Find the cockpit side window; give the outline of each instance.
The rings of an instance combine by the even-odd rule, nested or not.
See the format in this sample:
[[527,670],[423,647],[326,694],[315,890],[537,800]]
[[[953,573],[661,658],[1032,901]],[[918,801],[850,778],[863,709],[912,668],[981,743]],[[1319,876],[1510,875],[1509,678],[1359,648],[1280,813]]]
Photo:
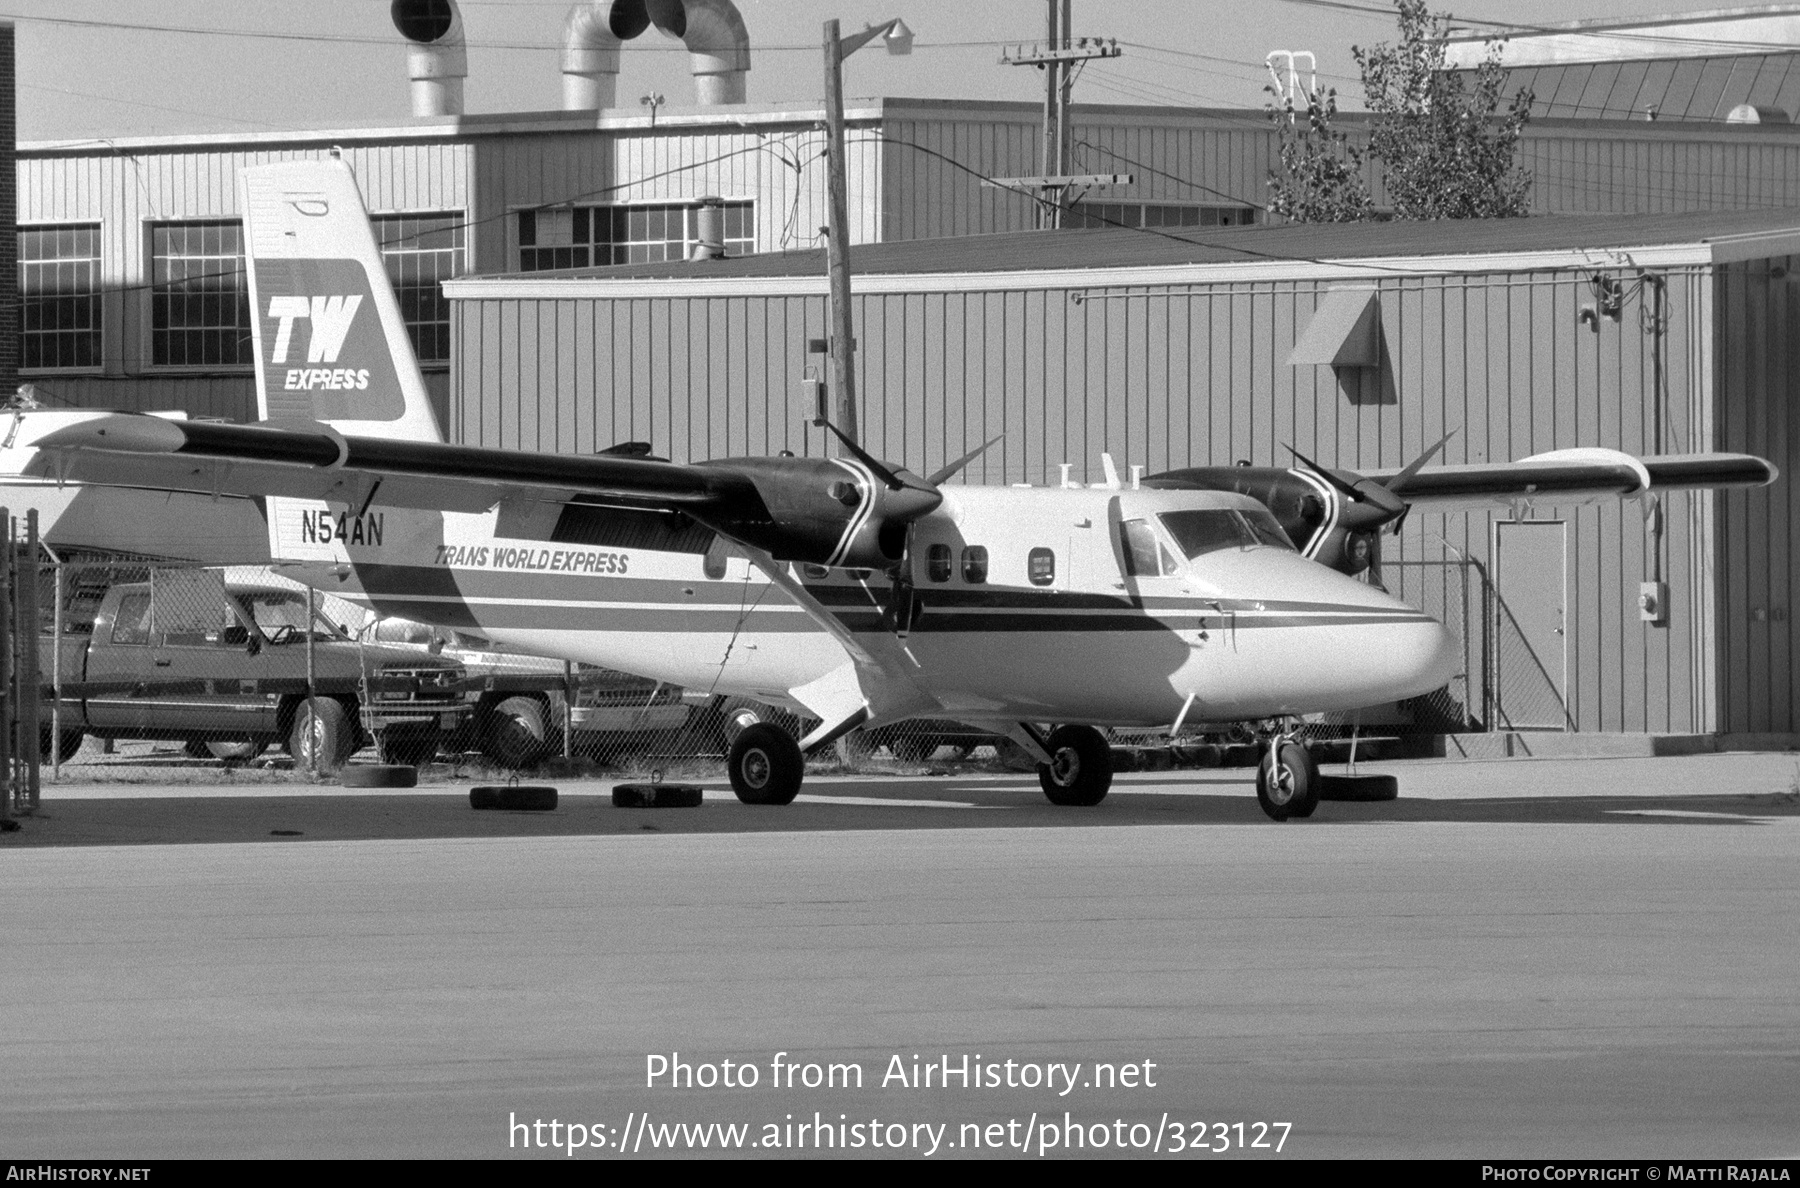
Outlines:
[[1147,520],[1135,519],[1121,522],[1121,534],[1126,575],[1139,577],[1166,576],[1176,573],[1179,567],[1178,563],[1158,538],[1152,525]]

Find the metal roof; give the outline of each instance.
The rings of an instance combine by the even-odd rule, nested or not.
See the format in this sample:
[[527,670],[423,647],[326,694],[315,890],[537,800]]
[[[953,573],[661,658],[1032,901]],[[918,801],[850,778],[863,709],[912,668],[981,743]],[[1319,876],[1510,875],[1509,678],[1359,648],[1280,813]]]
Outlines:
[[1644,118],[1653,111],[1657,120],[1722,121],[1740,104],[1778,108],[1792,118],[1800,107],[1800,52],[1757,53],[1601,62],[1520,66],[1509,69],[1503,95],[1508,102],[1515,93],[1529,90],[1535,98],[1531,109],[1535,117],[1596,119]]
[[[1622,216],[1545,216],[1511,219],[1262,226],[1174,230],[1094,229],[1012,233],[855,246],[851,253],[852,272],[869,277],[1105,272],[1199,266],[1353,264],[1359,261],[1413,261],[1424,271],[1442,260],[1505,256],[1540,259],[1542,267],[1604,263],[1599,257],[1640,249],[1675,249],[1659,253],[1663,261],[1702,263],[1800,253],[1800,208],[1777,210]],[[796,278],[822,282],[826,264],[823,248],[695,262],[672,261],[560,270],[479,274],[447,282],[445,291],[462,296],[499,296],[496,287],[566,288],[576,283],[704,282],[741,288],[744,282]]]

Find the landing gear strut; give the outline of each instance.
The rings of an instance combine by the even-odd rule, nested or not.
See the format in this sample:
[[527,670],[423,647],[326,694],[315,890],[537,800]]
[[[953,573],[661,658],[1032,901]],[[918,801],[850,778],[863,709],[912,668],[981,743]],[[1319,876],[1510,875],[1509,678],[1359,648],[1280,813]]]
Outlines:
[[1052,732],[1044,744],[1052,762],[1038,765],[1041,786],[1048,799],[1058,806],[1091,806],[1099,804],[1109,790],[1113,775],[1110,744],[1098,730],[1090,726],[1064,725]]
[[1321,780],[1316,764],[1307,750],[1285,731],[1271,733],[1265,741],[1264,753],[1258,767],[1256,784],[1258,801],[1265,813],[1276,822],[1310,817],[1318,805]]

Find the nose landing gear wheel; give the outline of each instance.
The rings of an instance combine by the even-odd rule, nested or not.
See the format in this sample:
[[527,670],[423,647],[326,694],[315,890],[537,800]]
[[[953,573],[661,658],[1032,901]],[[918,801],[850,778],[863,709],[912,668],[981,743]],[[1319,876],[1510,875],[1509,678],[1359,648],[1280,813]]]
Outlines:
[[1097,729],[1086,726],[1061,726],[1051,734],[1046,748],[1052,757],[1052,763],[1038,765],[1041,786],[1049,801],[1060,806],[1091,806],[1099,804],[1107,794],[1113,776],[1110,745]]
[[1285,742],[1274,748],[1272,763],[1270,750],[1266,749],[1258,768],[1256,785],[1258,801],[1266,814],[1275,821],[1311,817],[1319,802],[1320,776],[1310,755],[1299,743]]
[[734,791],[742,803],[757,805],[785,805],[791,803],[799,791],[804,773],[804,760],[797,743],[787,732],[766,722],[745,727],[732,744],[727,759],[728,774]]

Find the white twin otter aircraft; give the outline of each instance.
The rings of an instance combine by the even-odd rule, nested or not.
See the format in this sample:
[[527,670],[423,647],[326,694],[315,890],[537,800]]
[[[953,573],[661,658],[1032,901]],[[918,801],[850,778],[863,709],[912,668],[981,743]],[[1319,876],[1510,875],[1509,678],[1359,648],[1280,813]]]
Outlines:
[[847,458],[759,457],[681,465],[644,456],[645,446],[576,457],[444,444],[349,166],[330,159],[252,167],[240,177],[262,424],[230,425],[103,411],[19,413],[9,444],[22,475],[161,491],[266,496],[271,554],[296,578],[387,613],[472,630],[521,649],[794,707],[821,723],[799,741],[769,723],[743,730],[727,757],[732,787],[749,804],[787,804],[801,788],[804,756],[859,726],[912,717],[952,718],[1008,734],[1038,760],[1043,789],[1055,804],[1095,805],[1111,786],[1110,747],[1095,726],[1178,726],[1185,720],[1261,722],[1269,745],[1258,779],[1259,801],[1274,819],[1309,816],[1318,800],[1317,772],[1281,723],[1293,716],[1390,702],[1443,687],[1458,663],[1458,644],[1437,621],[1351,574],[1366,566],[1377,529],[1405,514],[1407,497],[1502,505],[1533,490],[1566,503],[1667,488],[1768,483],[1774,468],[1741,455],[1640,460],[1608,450],[1563,451],[1518,463],[1362,476],[1316,468],[1202,469],[1160,476],[1154,488],[1002,488],[942,485],[974,455],[925,478],[874,459],[846,440]]

